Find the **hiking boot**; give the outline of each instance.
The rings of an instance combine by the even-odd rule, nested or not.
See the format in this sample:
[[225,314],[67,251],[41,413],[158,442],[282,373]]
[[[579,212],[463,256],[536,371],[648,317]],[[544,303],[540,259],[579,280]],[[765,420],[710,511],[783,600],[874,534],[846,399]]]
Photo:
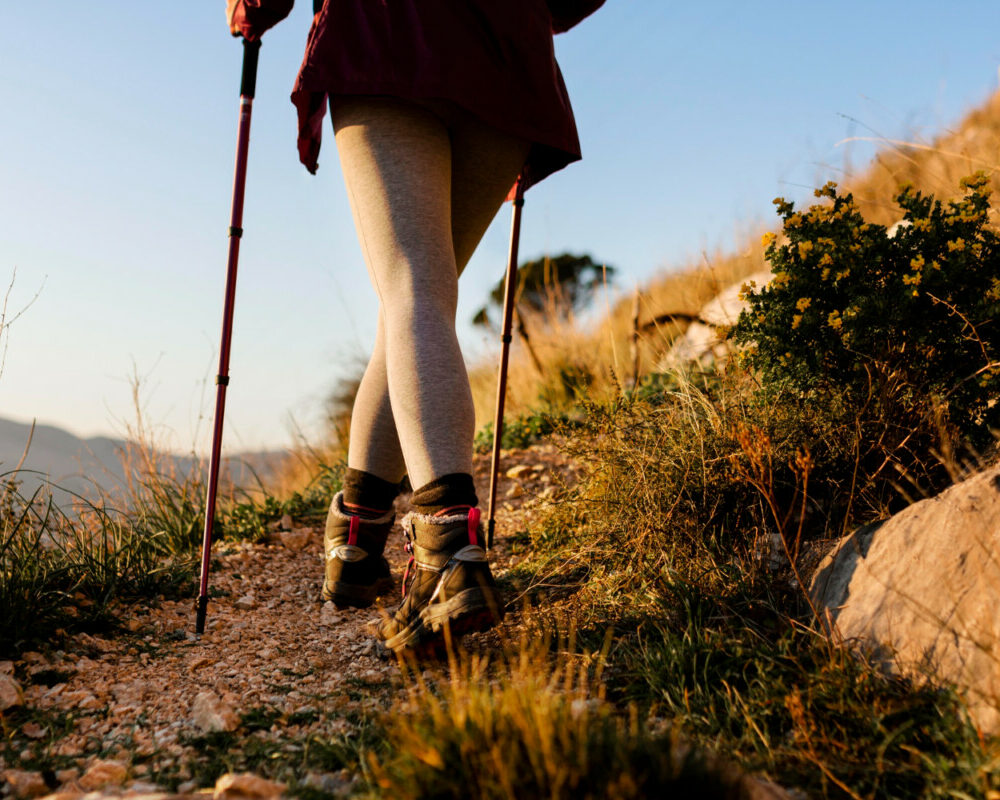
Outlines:
[[377,519],[366,519],[344,511],[341,492],[333,500],[327,518],[324,540],[325,560],[325,577],[322,592],[323,601],[333,601],[338,608],[371,606],[377,596],[391,592],[393,585],[389,565],[383,555],[386,540],[395,518],[392,510]]
[[500,622],[503,615],[502,599],[488,565],[480,523],[480,511],[475,508],[461,507],[461,513],[432,516],[414,513],[408,514],[403,521],[403,531],[407,538],[406,550],[412,554],[403,577],[403,599],[398,608],[376,626],[375,635],[393,652],[443,644],[446,627],[455,638],[469,632],[485,630]]

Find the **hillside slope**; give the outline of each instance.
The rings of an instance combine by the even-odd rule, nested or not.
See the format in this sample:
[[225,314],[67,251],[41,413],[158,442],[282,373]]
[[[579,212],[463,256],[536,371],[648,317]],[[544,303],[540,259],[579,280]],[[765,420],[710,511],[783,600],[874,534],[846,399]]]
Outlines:
[[[923,193],[931,193],[943,200],[958,195],[960,178],[982,169],[991,175],[994,190],[1000,187],[1000,92],[996,93],[930,142],[884,141],[884,147],[867,168],[839,182],[856,196],[860,210],[869,221],[889,226],[902,216],[893,199],[902,183],[910,183]],[[535,367],[521,340],[515,337],[511,361],[508,408],[511,414],[525,413],[540,405],[540,399],[571,395],[575,387],[549,386],[547,393],[544,386],[569,374],[577,375],[577,385],[586,385],[589,395],[616,391],[616,383],[627,383],[632,371],[631,343],[633,323],[634,297],[626,296],[617,301],[598,322],[585,328],[573,322],[534,317],[527,319],[532,345],[542,369]],[[684,330],[686,322],[650,324],[652,320],[674,313],[693,314],[724,288],[767,267],[760,238],[764,228],[735,252],[722,250],[705,254],[698,262],[672,266],[640,288],[640,325],[645,327],[639,341],[640,372],[658,362],[674,338]],[[491,418],[495,397],[495,361],[490,361],[471,369],[478,421],[481,425]]]

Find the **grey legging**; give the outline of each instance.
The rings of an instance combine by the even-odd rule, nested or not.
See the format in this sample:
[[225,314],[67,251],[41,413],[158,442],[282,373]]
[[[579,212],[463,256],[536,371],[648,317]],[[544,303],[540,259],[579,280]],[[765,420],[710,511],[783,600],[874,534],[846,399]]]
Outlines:
[[471,473],[474,412],[469,382],[455,331],[458,278],[521,169],[530,145],[496,130],[443,103],[418,104],[384,97],[338,97],[333,104],[333,125],[355,223],[370,277],[381,302],[375,347],[359,389],[352,414],[348,466],[396,483],[408,472],[411,484],[417,488],[450,473]]

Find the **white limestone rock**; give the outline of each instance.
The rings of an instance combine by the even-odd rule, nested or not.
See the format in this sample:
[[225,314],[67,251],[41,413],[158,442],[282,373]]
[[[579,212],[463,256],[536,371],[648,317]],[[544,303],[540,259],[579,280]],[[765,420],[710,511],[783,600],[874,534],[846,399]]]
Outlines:
[[972,718],[984,733],[1000,733],[1000,465],[965,480],[937,496],[917,503],[884,522],[865,526],[838,544],[820,565],[810,587],[814,600],[846,642],[856,644],[891,672],[953,684],[966,694]]

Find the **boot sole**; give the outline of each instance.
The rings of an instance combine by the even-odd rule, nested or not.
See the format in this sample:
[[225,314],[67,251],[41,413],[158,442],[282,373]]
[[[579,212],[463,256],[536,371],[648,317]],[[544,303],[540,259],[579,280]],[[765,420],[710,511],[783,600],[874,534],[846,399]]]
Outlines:
[[403,650],[432,648],[443,643],[446,628],[455,639],[466,634],[488,630],[498,624],[504,616],[503,606],[499,592],[475,587],[463,591],[443,602],[433,604],[422,610],[418,618],[398,633],[383,642],[383,646],[395,654]]
[[379,596],[391,593],[394,588],[394,582],[390,577],[378,579],[375,583],[368,585],[351,584],[339,581],[333,582],[332,587],[325,579],[322,590],[322,600],[329,602],[333,602],[336,608],[341,609],[350,607],[359,608],[365,608],[371,606]]

